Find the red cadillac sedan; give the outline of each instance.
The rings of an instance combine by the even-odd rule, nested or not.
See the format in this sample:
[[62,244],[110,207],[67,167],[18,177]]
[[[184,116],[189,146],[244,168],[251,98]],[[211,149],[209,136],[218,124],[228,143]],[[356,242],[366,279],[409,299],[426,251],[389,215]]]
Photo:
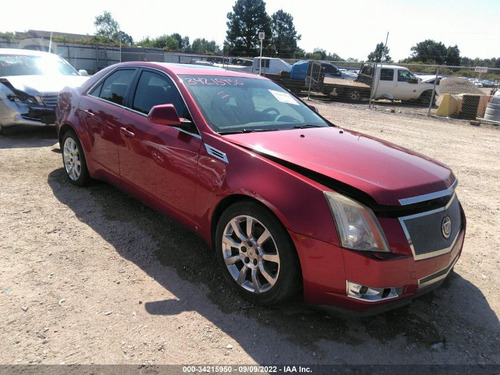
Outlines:
[[145,62],[130,62],[111,66],[94,75],[78,89],[68,88],[60,92],[56,114],[58,134],[66,173],[71,183],[82,186],[92,178],[107,181],[161,212],[176,219],[203,238],[213,248],[222,272],[234,289],[251,302],[268,305],[280,303],[301,292],[306,303],[362,313],[381,311],[398,306],[439,285],[451,272],[461,253],[466,225],[464,213],[455,192],[457,181],[451,170],[440,162],[384,141],[337,127],[289,92],[264,77],[207,67]]

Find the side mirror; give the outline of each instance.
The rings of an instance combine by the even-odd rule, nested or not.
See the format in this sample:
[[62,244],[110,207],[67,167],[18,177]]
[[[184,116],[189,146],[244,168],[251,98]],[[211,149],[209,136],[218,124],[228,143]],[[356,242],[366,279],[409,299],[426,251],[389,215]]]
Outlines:
[[89,75],[87,71],[88,70],[83,69],[79,69],[81,70],[78,70],[79,75],[82,76],[87,76]]
[[308,105],[309,108],[315,112],[319,114],[319,112],[318,108],[312,105]]
[[417,84],[418,82],[418,80],[413,78],[410,78],[408,81],[408,83],[413,84]]
[[152,107],[148,115],[148,120],[156,124],[171,126],[181,126],[182,122],[178,115],[176,110],[173,104],[163,104]]

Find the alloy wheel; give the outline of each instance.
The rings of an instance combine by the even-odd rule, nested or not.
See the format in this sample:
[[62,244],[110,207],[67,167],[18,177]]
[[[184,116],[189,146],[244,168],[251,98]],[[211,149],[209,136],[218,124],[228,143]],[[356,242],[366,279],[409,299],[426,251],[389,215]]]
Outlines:
[[223,231],[222,244],[223,259],[230,275],[239,286],[252,293],[260,294],[269,291],[277,282],[280,270],[280,257],[276,243],[271,233],[262,222],[251,216],[245,215],[241,215],[235,217],[228,222]]
[[81,175],[82,167],[80,151],[76,142],[72,137],[67,137],[64,143],[63,152],[64,166],[68,176],[72,181],[77,181]]

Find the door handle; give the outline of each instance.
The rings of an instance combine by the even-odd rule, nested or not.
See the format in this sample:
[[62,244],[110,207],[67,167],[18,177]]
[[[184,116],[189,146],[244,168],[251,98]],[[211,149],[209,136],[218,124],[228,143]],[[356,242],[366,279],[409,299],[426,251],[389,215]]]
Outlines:
[[126,138],[130,138],[135,137],[135,133],[133,131],[126,129],[128,128],[121,127],[120,130],[121,135],[125,137]]

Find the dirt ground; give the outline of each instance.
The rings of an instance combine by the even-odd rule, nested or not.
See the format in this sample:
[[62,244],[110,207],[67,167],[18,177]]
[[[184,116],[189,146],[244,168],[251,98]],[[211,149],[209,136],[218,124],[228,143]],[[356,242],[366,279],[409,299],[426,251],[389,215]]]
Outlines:
[[314,102],[322,114],[341,127],[361,131],[418,151],[447,163],[459,178],[458,194],[467,215],[468,227],[463,254],[450,277],[441,288],[401,309],[368,318],[351,318],[315,310],[295,300],[275,309],[257,307],[240,300],[226,285],[217,269],[213,254],[204,242],[181,226],[104,183],[96,182],[85,188],[74,187],[66,181],[54,129],[25,129],[0,138],[0,365],[27,364],[154,364],[241,365],[404,364],[473,365],[488,372],[489,365],[500,365],[499,284],[500,262],[500,128],[489,125],[473,126],[466,121],[429,118],[403,106],[377,105],[370,110],[367,105]]

